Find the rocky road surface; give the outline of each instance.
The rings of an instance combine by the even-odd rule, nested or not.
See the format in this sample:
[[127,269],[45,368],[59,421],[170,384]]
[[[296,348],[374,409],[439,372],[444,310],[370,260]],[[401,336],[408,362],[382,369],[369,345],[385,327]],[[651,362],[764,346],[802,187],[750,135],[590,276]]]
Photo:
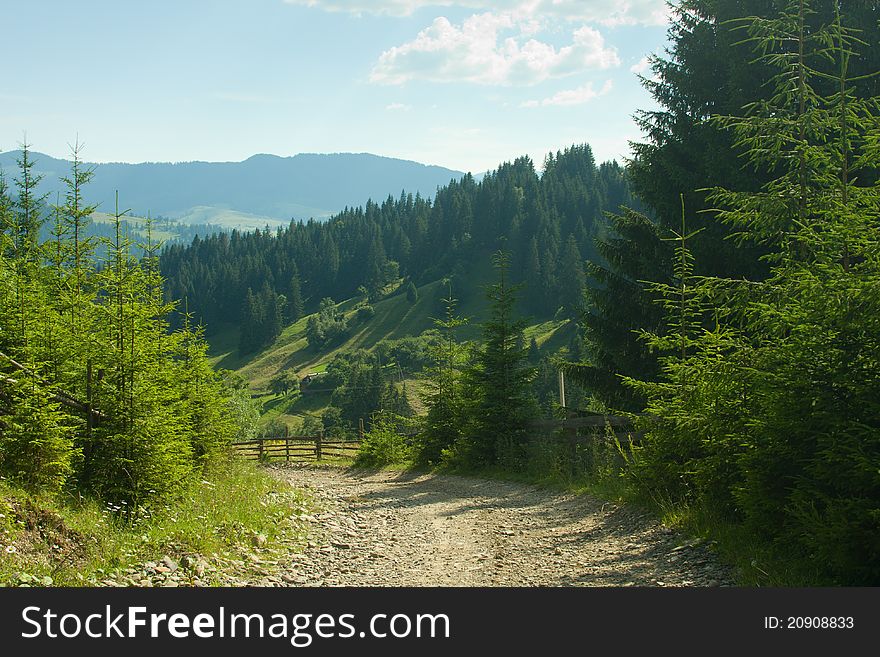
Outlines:
[[734,584],[731,571],[719,565],[709,548],[686,539],[640,512],[582,495],[563,494],[519,483],[455,476],[384,471],[369,473],[330,468],[294,466],[275,468],[276,475],[315,496],[321,510],[305,518],[314,524],[315,533],[304,553],[292,554],[285,568],[289,584],[311,586],[711,586]]
[[111,574],[94,584],[109,586],[498,586],[722,586],[735,584],[732,571],[719,564],[708,545],[689,540],[639,511],[581,495],[566,494],[519,483],[458,476],[385,471],[373,472],[290,464],[270,467],[272,474],[311,495],[313,502],[291,509],[291,529],[279,544],[269,545],[258,535],[250,548],[236,555],[190,555],[177,560],[169,558]]

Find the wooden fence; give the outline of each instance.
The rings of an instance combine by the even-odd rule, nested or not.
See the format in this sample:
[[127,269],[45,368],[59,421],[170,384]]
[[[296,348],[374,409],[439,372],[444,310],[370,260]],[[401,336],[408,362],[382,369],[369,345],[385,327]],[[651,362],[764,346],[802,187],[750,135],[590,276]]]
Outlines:
[[[289,435],[254,439],[233,444],[234,450],[242,457],[256,460],[317,461],[327,458],[353,458],[360,447],[363,428],[363,423],[359,428],[359,438],[351,440],[325,437],[321,434],[312,436],[297,436]],[[620,416],[598,415],[593,416],[559,419],[543,419],[530,422],[528,427],[532,436],[541,440],[567,443],[573,447],[600,442],[613,436],[623,446],[639,443],[642,434],[635,431],[631,418]]]
[[258,438],[233,444],[233,449],[244,458],[260,460],[278,460],[303,462],[310,461],[320,461],[326,458],[353,458],[360,446],[360,442],[356,440],[347,440],[328,438],[321,435],[315,436],[289,436]]
[[[594,415],[596,416],[576,417],[561,419],[543,419],[530,422],[528,426],[532,433],[542,436],[555,435],[571,443],[582,443],[594,441],[599,437],[608,437],[612,435],[623,445],[638,444],[642,437],[642,433],[636,431],[631,418],[622,416],[604,415]],[[581,432],[584,428],[591,431]]]
[[627,460],[626,453],[630,446],[640,444],[643,434],[637,431],[631,418],[619,416],[597,415],[593,416],[533,421],[528,426],[532,453],[536,459],[549,459],[554,468],[560,468],[574,476],[604,476],[612,472],[620,472]]

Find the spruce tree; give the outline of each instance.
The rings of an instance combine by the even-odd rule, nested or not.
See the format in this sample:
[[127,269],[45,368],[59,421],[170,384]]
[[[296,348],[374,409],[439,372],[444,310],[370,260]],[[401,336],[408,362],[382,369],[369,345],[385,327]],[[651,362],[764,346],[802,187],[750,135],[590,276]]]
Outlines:
[[535,370],[528,363],[528,351],[520,346],[526,321],[517,317],[516,308],[518,286],[510,285],[509,254],[499,250],[493,256],[493,264],[498,274],[498,282],[489,287],[486,294],[490,307],[490,317],[482,326],[481,346],[474,353],[474,365],[467,370],[467,389],[471,402],[468,432],[465,447],[466,458],[477,465],[499,464],[515,468],[523,466],[526,452],[527,423],[536,416],[536,404],[529,386]]
[[562,366],[568,375],[584,387],[600,405],[612,410],[639,411],[644,407],[645,399],[641,393],[624,385],[622,377],[626,376],[642,380],[654,380],[659,372],[657,357],[639,336],[639,329],[658,332],[662,325],[662,309],[653,302],[657,296],[644,286],[644,281],[669,281],[668,269],[671,255],[668,243],[660,239],[658,226],[644,215],[626,208],[622,214],[608,214],[609,232],[605,238],[596,242],[603,262],[588,262],[590,280],[579,322],[586,345],[587,359],[566,361]]
[[558,297],[568,316],[573,319],[577,317],[583,302],[583,297],[585,290],[585,282],[584,263],[574,235],[569,235],[564,247],[560,269],[560,285]]
[[0,188],[0,332],[3,349],[0,353],[0,473],[34,492],[55,493],[65,488],[99,497],[127,510],[154,499],[179,495],[191,475],[238,431],[230,399],[210,366],[203,337],[185,323],[183,331],[170,331],[168,316],[174,304],[162,300],[163,281],[157,266],[157,248],[149,236],[140,261],[135,256],[135,245],[126,233],[125,211],[115,210],[113,236],[104,242],[105,261],[98,265],[90,241],[83,234],[91,208],[82,202],[82,187],[88,182],[89,172],[81,168],[77,148],[64,204],[56,203],[52,239],[39,243],[42,201],[36,197],[32,159],[24,148],[18,198],[13,203]]
[[440,339],[436,345],[431,348],[432,365],[426,369],[425,374],[428,384],[428,393],[426,398],[427,412],[423,431],[420,437],[418,457],[423,463],[438,463],[446,450],[451,449],[463,436],[463,404],[461,382],[464,348],[457,342],[457,330],[467,324],[467,320],[455,314],[456,301],[451,295],[451,285],[449,295],[443,301],[445,308],[445,317],[441,319],[434,319],[434,325],[440,332]]
[[295,272],[291,278],[287,300],[287,320],[291,323],[298,321],[304,314],[304,305],[301,288],[301,284],[298,272]]
[[410,280],[406,288],[406,294],[407,300],[411,305],[416,303],[419,297],[418,292],[413,282]]

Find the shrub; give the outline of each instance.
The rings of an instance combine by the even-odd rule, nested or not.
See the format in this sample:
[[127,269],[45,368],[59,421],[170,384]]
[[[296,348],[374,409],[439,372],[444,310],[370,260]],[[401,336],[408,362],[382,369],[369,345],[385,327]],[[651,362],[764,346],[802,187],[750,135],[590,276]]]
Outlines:
[[399,432],[398,425],[387,413],[374,417],[371,428],[365,435],[360,447],[355,464],[362,467],[377,467],[410,461],[413,456],[413,450],[406,437]]

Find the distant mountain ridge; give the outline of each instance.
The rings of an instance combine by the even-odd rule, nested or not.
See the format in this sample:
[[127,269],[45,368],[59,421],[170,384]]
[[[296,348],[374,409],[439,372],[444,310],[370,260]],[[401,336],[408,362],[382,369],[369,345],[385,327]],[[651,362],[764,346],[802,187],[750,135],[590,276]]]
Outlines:
[[[265,218],[270,223],[286,222],[291,219],[326,218],[348,207],[360,206],[369,198],[379,202],[390,196],[398,197],[402,191],[431,198],[439,187],[461,177],[463,173],[442,167],[364,153],[337,153],[333,154],[300,154],[288,157],[264,154],[257,154],[241,162],[125,163],[92,164],[96,173],[84,193],[88,203],[99,203],[102,212],[113,212],[115,192],[119,191],[120,205],[140,215],[161,215],[184,221],[198,217],[199,223],[212,223],[212,217],[251,217],[256,223]],[[32,151],[35,172],[44,176],[38,192],[49,194],[49,201],[54,202],[57,191],[63,193],[61,177],[69,174],[70,162]],[[17,173],[16,159],[20,157],[20,151],[0,152],[0,165],[10,182]]]

